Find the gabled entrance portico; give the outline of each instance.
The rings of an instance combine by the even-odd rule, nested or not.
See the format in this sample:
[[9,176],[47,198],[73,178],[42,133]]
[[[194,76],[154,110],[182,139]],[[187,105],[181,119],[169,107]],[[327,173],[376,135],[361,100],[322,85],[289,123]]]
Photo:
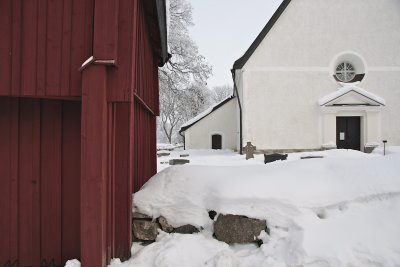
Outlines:
[[385,104],[385,100],[353,84],[347,84],[334,92],[320,99],[317,103],[321,106],[322,114],[322,148],[328,149],[331,148],[340,148],[360,150],[366,152],[370,152],[374,147],[378,146],[381,140],[381,112],[382,108]]

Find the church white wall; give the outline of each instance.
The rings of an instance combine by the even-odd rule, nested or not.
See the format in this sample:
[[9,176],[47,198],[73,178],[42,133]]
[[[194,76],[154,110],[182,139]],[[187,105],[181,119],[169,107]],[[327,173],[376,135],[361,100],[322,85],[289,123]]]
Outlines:
[[226,149],[237,150],[238,129],[237,116],[237,99],[234,98],[221,107],[202,119],[185,131],[185,149],[211,149],[211,136],[214,134],[222,134],[222,149]]
[[[383,107],[381,114],[381,133],[376,133],[381,136],[381,140],[387,140],[389,145],[400,145],[400,70],[383,70],[371,70],[369,71],[365,80],[362,84],[363,88],[368,88],[373,93],[377,94],[385,99],[386,103],[385,107]],[[400,64],[400,58],[399,60],[399,66]]]
[[[243,100],[243,71],[241,70],[236,70],[235,73],[235,82],[237,90],[236,94],[237,93],[239,97],[240,104],[242,108],[242,110],[245,103]],[[237,125],[236,146],[236,150],[239,151],[240,151],[240,130],[241,132],[240,125],[240,110],[238,105],[237,104],[236,115],[237,121]]]
[[[332,63],[339,54],[349,51],[360,55],[365,63],[366,75],[359,87],[385,98],[387,104],[381,111],[379,120],[371,114],[369,125],[366,117],[363,127],[370,127],[369,136],[364,135],[362,142],[366,143],[371,140],[386,139],[393,145],[400,145],[400,0],[383,0],[378,2],[374,0],[339,0],[331,1],[309,0],[292,0],[277,22],[242,69],[243,81],[241,87],[243,91],[243,142],[250,141],[260,149],[319,149],[327,137],[332,138],[335,132],[327,132],[323,114],[317,103],[318,99],[336,90],[339,86],[332,76]],[[372,125],[381,125],[381,128],[374,130]],[[329,128],[335,128],[330,124]]]

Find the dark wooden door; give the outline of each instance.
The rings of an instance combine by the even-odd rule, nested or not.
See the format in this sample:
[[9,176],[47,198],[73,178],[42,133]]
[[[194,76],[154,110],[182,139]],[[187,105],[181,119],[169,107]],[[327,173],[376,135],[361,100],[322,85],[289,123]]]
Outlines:
[[347,149],[360,150],[360,117],[336,117],[336,127],[337,131],[336,136],[336,140],[337,148],[343,149]]
[[218,134],[214,134],[216,135],[212,135],[212,149],[222,149],[222,136]]

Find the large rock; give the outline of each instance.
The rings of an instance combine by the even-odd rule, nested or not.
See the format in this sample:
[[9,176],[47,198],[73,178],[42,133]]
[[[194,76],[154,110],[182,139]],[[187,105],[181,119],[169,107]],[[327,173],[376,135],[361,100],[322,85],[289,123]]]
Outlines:
[[174,229],[174,233],[187,234],[189,234],[198,233],[199,231],[195,226],[188,224],[186,225],[184,225]]
[[263,230],[267,230],[266,220],[260,220],[238,215],[230,215],[232,214],[224,215],[220,214],[214,224],[214,229],[215,237],[219,240],[229,244],[240,243],[248,243],[257,242],[257,238]]
[[132,229],[134,238],[138,240],[147,241],[151,241],[156,239],[158,232],[159,227],[158,223],[154,222],[155,221],[141,220],[134,220],[132,224]]
[[174,229],[168,222],[166,218],[162,216],[161,215],[158,219],[158,223],[160,224],[162,230],[168,233],[171,233]]

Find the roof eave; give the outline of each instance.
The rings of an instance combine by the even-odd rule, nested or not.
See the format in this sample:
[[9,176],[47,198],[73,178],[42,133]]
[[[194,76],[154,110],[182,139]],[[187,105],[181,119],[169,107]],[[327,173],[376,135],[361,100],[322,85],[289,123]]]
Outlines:
[[233,70],[239,69],[243,68],[243,67],[252,55],[257,48],[268,33],[272,28],[291,1],[292,0],[283,0],[283,1],[271,18],[266,25],[262,30],[248,49],[243,56],[234,62],[233,66]]
[[202,117],[196,121],[192,123],[191,124],[181,128],[179,131],[179,133],[183,133],[188,129],[197,123],[211,114],[215,111],[219,109],[219,108],[223,106],[231,100],[235,98],[235,96],[233,95],[227,98],[227,99],[223,101],[212,109],[212,111],[203,117]]
[[164,0],[156,0],[157,12],[159,29],[160,33],[161,51],[161,61],[159,65],[161,67],[169,60],[170,56],[168,52],[167,36],[167,32],[166,11],[166,1]]
[[363,97],[364,97],[375,103],[379,106],[385,106],[385,103],[372,98],[353,89],[352,89],[345,92],[344,93],[339,95],[334,98],[327,101],[323,103],[320,103],[320,106],[328,106],[330,105],[340,98],[341,98],[350,93],[351,92],[353,92],[362,96]]

